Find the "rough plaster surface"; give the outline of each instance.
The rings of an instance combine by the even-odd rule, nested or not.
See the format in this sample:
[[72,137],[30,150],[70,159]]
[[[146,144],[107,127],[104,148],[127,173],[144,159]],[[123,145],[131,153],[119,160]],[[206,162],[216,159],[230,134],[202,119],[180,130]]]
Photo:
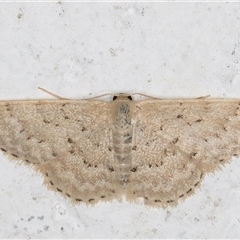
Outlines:
[[[239,32],[240,22],[239,17],[240,3],[81,3],[36,3],[0,3],[0,99],[48,99],[52,97],[36,88],[41,86],[63,97],[78,98],[93,96],[105,93],[132,92],[139,92],[163,98],[194,97],[204,96],[209,94],[213,97],[231,97],[240,98],[240,51]],[[42,186],[42,179],[29,169],[15,165],[1,155],[0,164],[0,238],[135,238],[237,238],[240,233],[239,203],[240,199],[239,177],[240,165],[239,159],[235,159],[222,171],[205,179],[200,191],[176,207],[165,210],[146,207],[141,204],[131,204],[124,201],[99,204],[93,207],[74,206],[61,197]]]

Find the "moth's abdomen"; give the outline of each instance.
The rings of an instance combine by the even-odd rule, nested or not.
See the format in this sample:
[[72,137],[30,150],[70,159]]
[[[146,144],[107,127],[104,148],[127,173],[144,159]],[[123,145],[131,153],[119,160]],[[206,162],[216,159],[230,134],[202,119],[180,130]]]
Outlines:
[[116,113],[115,111],[113,126],[112,131],[113,137],[114,163],[114,167],[118,180],[124,185],[128,184],[130,173],[131,173],[132,157],[131,153],[132,149],[132,136],[133,132],[131,122],[130,112],[130,108],[128,104],[125,102],[123,103],[117,104]]
[[131,157],[132,141],[132,128],[130,127],[126,129],[123,132],[116,128],[113,131],[113,139],[114,159],[114,168],[116,172],[117,176],[117,177],[124,185],[128,182],[131,169],[132,155]]

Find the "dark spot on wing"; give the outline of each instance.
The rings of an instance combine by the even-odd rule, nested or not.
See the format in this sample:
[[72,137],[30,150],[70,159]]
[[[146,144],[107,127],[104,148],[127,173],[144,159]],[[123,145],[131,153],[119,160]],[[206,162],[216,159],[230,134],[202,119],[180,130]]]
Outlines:
[[199,181],[195,183],[194,186],[196,187],[199,183]]
[[45,119],[42,121],[46,124],[49,124],[51,122]]
[[195,152],[191,152],[190,155],[190,159],[191,159],[197,155],[197,153]]
[[193,190],[192,189],[191,187],[186,193],[188,194],[189,193]]
[[19,133],[21,134],[22,133],[26,130],[22,129],[21,129]]
[[75,152],[72,148],[69,152],[70,154],[74,154]]
[[7,104],[3,107],[6,107],[6,110],[9,111],[10,111],[9,104]]
[[127,144],[132,142],[132,135],[131,137],[129,133],[127,134],[125,134],[124,137],[125,138],[124,143]]
[[178,138],[174,138],[172,142],[174,144],[176,144],[178,142],[179,138],[177,137]]
[[108,168],[110,172],[113,172],[114,170],[114,168],[112,167],[110,167]]

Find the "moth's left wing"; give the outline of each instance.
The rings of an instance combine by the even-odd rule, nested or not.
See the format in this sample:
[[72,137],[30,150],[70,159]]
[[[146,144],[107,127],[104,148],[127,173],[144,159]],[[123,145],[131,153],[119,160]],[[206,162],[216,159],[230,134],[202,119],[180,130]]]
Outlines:
[[240,155],[240,100],[202,99],[194,100],[158,100],[144,101],[137,103],[133,119],[135,123],[133,143],[133,151],[132,155],[134,172],[132,172],[127,198],[135,200],[137,196],[144,197],[147,204],[165,206],[172,205],[176,205],[179,199],[183,199],[192,194],[199,185],[205,174],[220,169],[222,165],[230,161],[232,157]]
[[51,189],[76,202],[94,203],[100,200],[108,200],[119,196],[115,181],[115,174],[110,171],[112,155],[111,148],[111,132],[108,121],[109,111],[108,104],[100,101],[82,101],[60,100],[47,100],[45,101],[18,101],[0,102],[0,148],[4,154],[12,160],[16,162],[24,163],[41,172],[45,179],[45,184]]

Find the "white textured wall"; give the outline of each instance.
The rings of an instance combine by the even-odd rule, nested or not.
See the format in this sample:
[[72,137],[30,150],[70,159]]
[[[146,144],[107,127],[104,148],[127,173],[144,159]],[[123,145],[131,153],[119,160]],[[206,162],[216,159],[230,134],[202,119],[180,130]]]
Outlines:
[[[105,93],[132,92],[139,92],[163,98],[192,97],[204,96],[209,94],[213,97],[240,97],[240,3],[65,3],[38,3],[0,3],[0,99],[47,99],[52,97],[37,89],[38,85],[61,96],[69,98],[79,98],[93,96]],[[222,171],[205,179],[199,192],[175,208],[170,208],[166,210],[149,208],[142,205],[134,205],[124,201],[98,204],[93,207],[73,206],[56,194],[45,189],[42,185],[42,178],[27,168],[15,165],[0,155],[0,238],[57,238],[135,238],[236,238],[240,236],[240,160],[236,159]]]

